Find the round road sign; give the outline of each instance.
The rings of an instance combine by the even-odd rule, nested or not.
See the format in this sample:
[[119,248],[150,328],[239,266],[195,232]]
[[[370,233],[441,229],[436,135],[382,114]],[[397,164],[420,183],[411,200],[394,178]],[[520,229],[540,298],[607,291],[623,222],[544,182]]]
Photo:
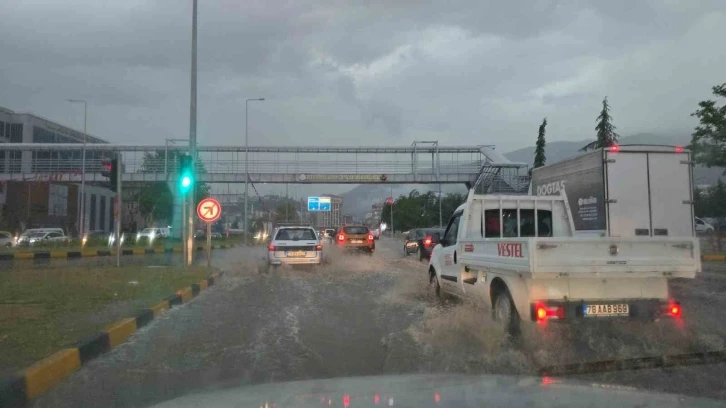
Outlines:
[[212,198],[207,198],[200,201],[197,207],[197,214],[199,218],[203,221],[208,222],[214,222],[220,217],[221,213],[221,207],[220,203],[216,200]]

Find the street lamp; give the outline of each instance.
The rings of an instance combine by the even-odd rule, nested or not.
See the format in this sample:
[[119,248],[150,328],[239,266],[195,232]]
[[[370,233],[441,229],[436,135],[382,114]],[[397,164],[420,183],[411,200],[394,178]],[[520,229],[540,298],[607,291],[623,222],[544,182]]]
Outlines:
[[244,242],[246,246],[248,243],[248,183],[249,179],[248,156],[249,141],[248,136],[248,107],[250,101],[264,101],[264,98],[254,98],[250,99],[246,99],[245,104],[245,177],[245,194],[244,207],[245,205],[244,214]]
[[67,102],[74,103],[84,103],[84,117],[83,138],[82,161],[81,184],[80,194],[81,200],[80,207],[79,232],[79,236],[82,237],[85,231],[85,172],[87,128],[87,100],[71,99],[67,99]]

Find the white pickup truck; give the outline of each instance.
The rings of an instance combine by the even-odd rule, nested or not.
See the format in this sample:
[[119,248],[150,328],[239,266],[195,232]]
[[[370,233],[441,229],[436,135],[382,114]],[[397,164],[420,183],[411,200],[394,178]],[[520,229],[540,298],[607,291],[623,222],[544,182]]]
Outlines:
[[435,246],[429,264],[429,280],[439,294],[441,289],[491,308],[495,320],[511,334],[517,334],[523,321],[536,322],[618,318],[653,320],[663,317],[681,317],[681,305],[669,296],[668,278],[693,278],[701,269],[699,241],[693,237],[648,236],[636,237],[573,237],[575,231],[572,214],[564,191],[559,196],[479,195],[471,190],[466,202],[454,212],[442,237],[434,236]]

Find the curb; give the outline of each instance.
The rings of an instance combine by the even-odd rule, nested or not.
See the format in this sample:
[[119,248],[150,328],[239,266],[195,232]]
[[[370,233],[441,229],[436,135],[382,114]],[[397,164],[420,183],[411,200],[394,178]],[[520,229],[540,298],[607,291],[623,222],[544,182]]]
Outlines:
[[[116,256],[116,250],[99,249],[99,250],[63,251],[50,250],[52,251],[25,252],[5,253],[0,253],[0,261],[25,260],[50,259],[77,259],[87,257]],[[126,256],[131,255],[143,255],[167,253],[182,253],[182,247],[174,247],[172,248],[122,248],[122,255]],[[222,244],[218,245],[212,245],[212,249],[226,249],[235,247],[235,244]],[[203,251],[207,248],[203,245],[201,246],[196,246],[196,251]]]
[[92,360],[108,352],[123,342],[141,328],[149,324],[155,317],[174,306],[182,305],[195,297],[203,290],[216,283],[220,275],[216,271],[207,278],[180,290],[173,295],[149,308],[142,310],[133,317],[122,319],[110,325],[104,330],[96,333],[76,343],[75,347],[63,349],[37,362],[26,369],[0,382],[0,407],[24,407],[31,400],[37,397],[58,384],[65,378]]
[[726,262],[726,255],[702,255],[702,261],[719,261]]

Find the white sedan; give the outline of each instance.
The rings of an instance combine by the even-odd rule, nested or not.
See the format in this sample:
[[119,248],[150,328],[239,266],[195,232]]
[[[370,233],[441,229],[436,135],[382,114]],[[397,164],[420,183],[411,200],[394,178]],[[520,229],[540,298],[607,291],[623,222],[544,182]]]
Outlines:
[[286,227],[279,227],[268,246],[268,267],[283,265],[321,265],[323,258],[322,244],[318,239],[314,229],[310,227]]

